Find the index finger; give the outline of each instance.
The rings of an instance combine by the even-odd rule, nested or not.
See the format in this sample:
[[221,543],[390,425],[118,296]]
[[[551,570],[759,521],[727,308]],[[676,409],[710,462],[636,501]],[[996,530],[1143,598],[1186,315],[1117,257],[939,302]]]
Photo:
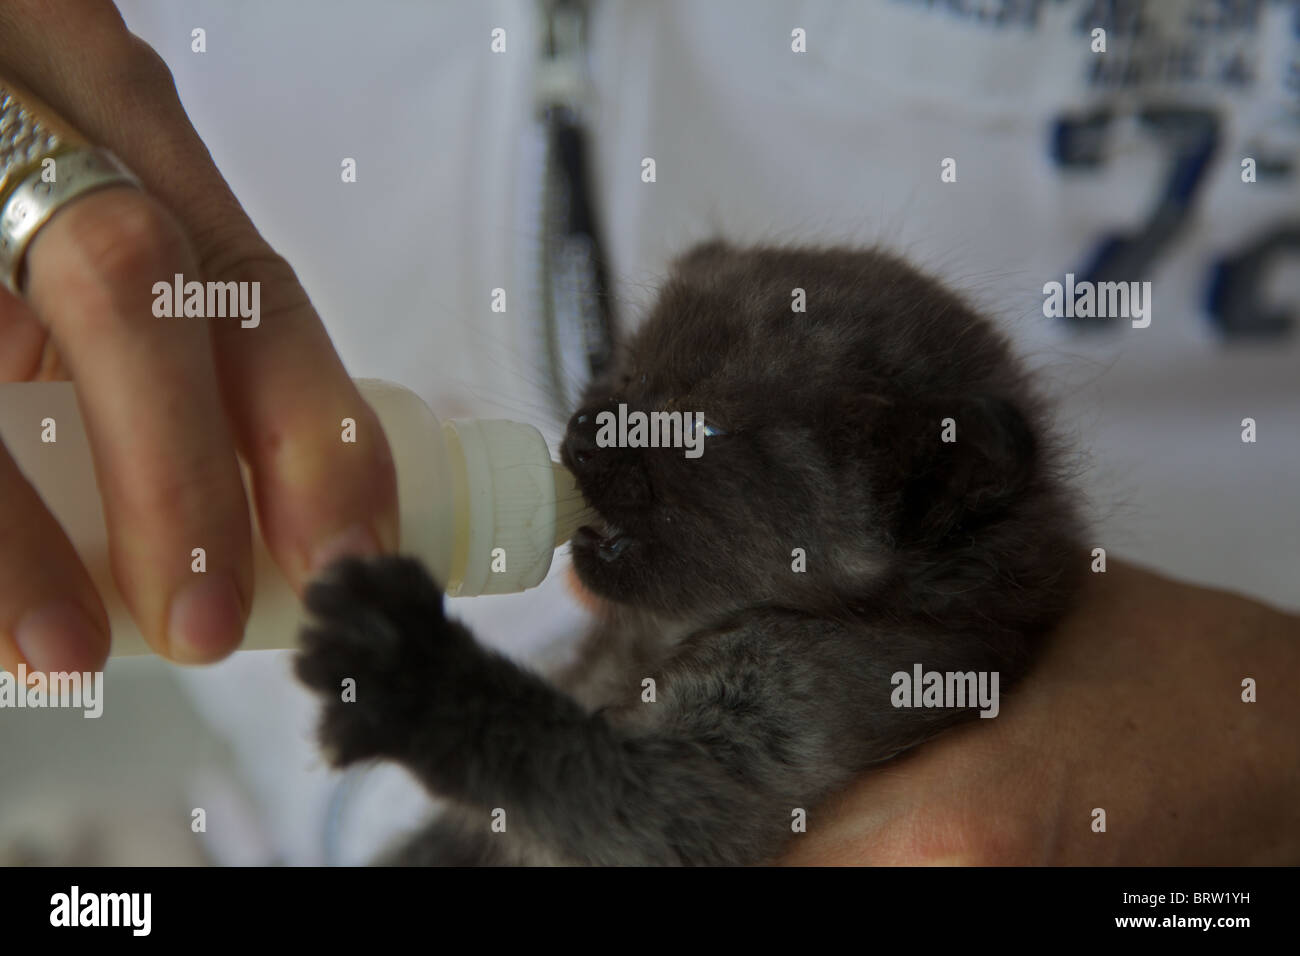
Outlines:
[[[250,466],[263,534],[279,565],[299,587],[313,570],[339,553],[394,549],[397,544],[396,480],[389,449],[376,417],[358,393],[294,273],[257,232],[217,170],[186,116],[164,62],[125,29],[112,5],[92,0],[48,4],[23,1],[0,35],[0,59],[94,141],[114,151],[177,218],[194,246],[202,280],[243,283],[258,291],[260,312],[255,321],[219,320],[214,327],[214,355],[223,398],[238,447]],[[71,60],[59,54],[74,36],[80,42],[92,35],[94,55]],[[340,442],[339,423],[346,417],[356,421],[355,442]]]
[[[85,195],[59,210],[33,241],[27,252],[27,301],[51,332],[61,358],[77,385],[78,403],[91,446],[108,531],[114,578],[145,639],[159,652],[183,662],[208,661],[225,654],[237,645],[251,598],[251,549],[247,509],[233,442],[221,403],[206,320],[196,318],[162,319],[153,314],[154,286],[162,277],[196,270],[184,236],[165,210],[142,192],[120,186]],[[195,566],[196,549],[202,549],[203,562]]]

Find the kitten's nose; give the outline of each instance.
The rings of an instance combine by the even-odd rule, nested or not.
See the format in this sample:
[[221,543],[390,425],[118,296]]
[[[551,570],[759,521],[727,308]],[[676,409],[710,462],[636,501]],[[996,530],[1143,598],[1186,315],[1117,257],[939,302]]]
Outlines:
[[597,448],[596,437],[596,409],[588,407],[578,410],[570,420],[561,450],[562,461],[572,472],[590,461]]

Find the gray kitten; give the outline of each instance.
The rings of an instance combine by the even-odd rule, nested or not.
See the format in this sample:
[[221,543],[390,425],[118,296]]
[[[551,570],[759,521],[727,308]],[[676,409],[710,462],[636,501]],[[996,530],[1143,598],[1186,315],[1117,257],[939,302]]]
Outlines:
[[[895,707],[895,672],[997,671],[1003,689],[1027,668],[1032,651],[1072,601],[1081,569],[1078,523],[1034,389],[992,324],[934,281],[880,250],[731,247],[712,241],[678,259],[653,311],[601,380],[592,383],[570,424],[561,454],[603,522],[574,536],[573,559],[579,579],[604,605],[578,663],[552,683],[478,644],[465,627],[444,617],[441,589],[417,562],[402,557],[342,561],[307,592],[315,623],[304,631],[297,672],[324,700],[321,740],[339,766],[374,757],[398,761],[453,806],[388,860],[407,863],[751,864],[772,861],[795,836],[801,809],[815,828],[817,805],[860,773],[975,713],[971,707]],[[688,459],[679,448],[599,447],[596,416],[623,403],[631,410],[699,410],[707,422],[704,455]],[[357,702],[339,701],[342,678],[357,679]],[[792,311],[794,289],[806,294],[806,312]],[[505,833],[491,828],[496,809],[505,810]],[[646,677],[654,680],[654,701],[643,699]]]

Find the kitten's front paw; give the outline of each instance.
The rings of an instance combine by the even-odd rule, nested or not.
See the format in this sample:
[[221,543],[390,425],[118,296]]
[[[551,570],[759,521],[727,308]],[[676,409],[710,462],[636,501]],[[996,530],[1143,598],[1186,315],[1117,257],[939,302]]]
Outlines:
[[418,560],[387,556],[373,559],[346,558],[333,565],[309,587],[303,600],[314,621],[303,629],[295,667],[298,677],[325,700],[320,728],[320,741],[337,767],[372,757],[395,757],[421,720],[441,670],[440,659],[459,636],[443,614],[443,592]]

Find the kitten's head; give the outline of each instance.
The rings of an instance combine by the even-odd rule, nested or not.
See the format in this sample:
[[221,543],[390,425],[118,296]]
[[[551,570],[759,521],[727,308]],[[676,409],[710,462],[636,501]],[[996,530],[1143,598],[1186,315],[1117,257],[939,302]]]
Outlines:
[[[580,531],[573,541],[574,566],[585,585],[604,598],[661,611],[687,613],[767,604],[818,611],[853,604],[914,564],[949,561],[978,531],[996,525],[1036,480],[1041,449],[1020,371],[993,326],[935,283],[897,259],[874,250],[739,248],[713,241],[678,258],[651,314],[601,378],[591,384],[569,426],[561,455],[602,520]],[[682,447],[608,447],[618,435],[619,405],[630,427],[639,413],[682,412],[689,428],[701,412],[703,425],[681,436],[703,450],[694,458]]]

